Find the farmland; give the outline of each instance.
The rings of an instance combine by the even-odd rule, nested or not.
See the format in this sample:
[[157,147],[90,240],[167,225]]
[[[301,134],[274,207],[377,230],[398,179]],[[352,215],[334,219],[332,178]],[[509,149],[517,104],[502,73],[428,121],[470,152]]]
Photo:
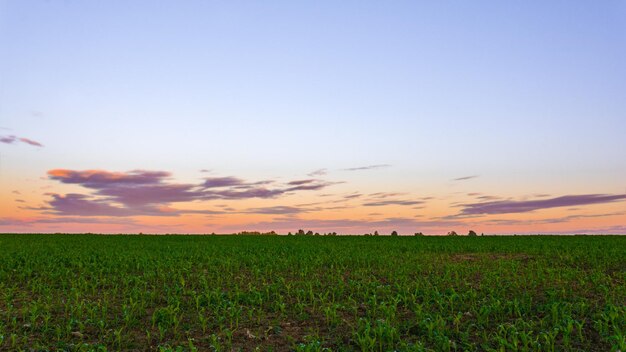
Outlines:
[[130,350],[193,351],[331,351],[609,351],[626,350],[626,237],[610,236],[447,237],[251,236],[106,236],[84,235],[0,235],[0,350],[57,350],[80,351]]

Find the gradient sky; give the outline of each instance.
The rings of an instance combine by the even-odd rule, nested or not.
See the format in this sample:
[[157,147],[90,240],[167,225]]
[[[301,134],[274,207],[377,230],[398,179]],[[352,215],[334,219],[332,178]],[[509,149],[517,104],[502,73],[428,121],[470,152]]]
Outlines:
[[0,232],[87,232],[222,233],[246,230],[292,232],[300,229],[351,234],[382,232],[444,234],[449,231],[497,233],[626,233],[626,2],[622,1],[377,1],[62,1],[0,0]]

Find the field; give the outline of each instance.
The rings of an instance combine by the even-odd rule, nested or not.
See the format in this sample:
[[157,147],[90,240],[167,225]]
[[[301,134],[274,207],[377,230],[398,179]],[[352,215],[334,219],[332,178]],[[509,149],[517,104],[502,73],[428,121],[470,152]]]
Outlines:
[[92,351],[120,350],[205,351],[481,351],[626,351],[626,236],[458,237],[176,236],[21,235],[0,235],[0,350],[47,350]]

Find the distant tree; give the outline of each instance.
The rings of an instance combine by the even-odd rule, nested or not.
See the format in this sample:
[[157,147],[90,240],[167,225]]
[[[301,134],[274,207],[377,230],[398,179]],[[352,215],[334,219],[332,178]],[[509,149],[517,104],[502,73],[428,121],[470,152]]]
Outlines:
[[304,236],[305,234],[304,230],[300,229],[299,229],[297,233],[297,235]]
[[337,236],[337,232],[332,232],[332,236]]
[[417,232],[413,235],[416,236],[423,236],[425,235],[421,232]]
[[392,230],[391,236],[398,236],[398,232],[394,230],[393,232]]
[[374,236],[379,236],[379,235],[378,231],[374,231]]
[[321,233],[317,232],[313,235],[318,236],[320,236],[320,234]]
[[238,233],[235,235],[248,236],[272,236],[279,235],[274,231],[266,232],[254,231],[243,231]]
[[484,236],[484,233],[481,233],[481,236]]
[[468,236],[472,237],[476,237],[477,235],[477,233],[475,231],[471,230],[470,230],[468,234]]
[[458,235],[455,231],[451,231],[447,233],[447,236],[458,236]]
[[288,236],[292,236],[293,234],[290,232],[288,232]]
[[306,235],[308,236],[312,236],[315,234],[310,230],[306,232]]

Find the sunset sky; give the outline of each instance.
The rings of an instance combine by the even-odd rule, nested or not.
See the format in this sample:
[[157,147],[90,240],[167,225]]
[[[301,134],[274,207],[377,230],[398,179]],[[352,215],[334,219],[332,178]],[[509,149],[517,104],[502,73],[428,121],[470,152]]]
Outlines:
[[626,233],[626,1],[144,1],[0,0],[0,232],[60,232],[229,233],[247,230],[293,232],[299,229],[347,234],[382,232],[441,234],[454,230],[464,235],[470,228],[479,233]]

